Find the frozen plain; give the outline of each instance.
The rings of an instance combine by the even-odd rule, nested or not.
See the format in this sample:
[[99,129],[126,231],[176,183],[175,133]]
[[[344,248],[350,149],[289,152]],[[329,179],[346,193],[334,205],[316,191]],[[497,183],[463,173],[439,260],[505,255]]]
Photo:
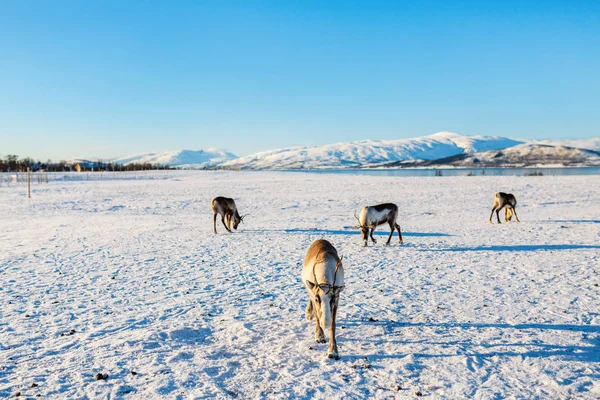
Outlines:
[[[34,185],[32,199],[27,201],[24,188],[0,186],[0,397],[12,396],[71,399],[164,398],[402,398],[463,399],[600,398],[600,176],[564,177],[396,177],[274,172],[154,172],[131,180],[59,181]],[[303,258],[310,243],[319,238],[329,239],[344,257],[347,287],[341,295],[337,334],[341,360],[326,359],[326,345],[313,343],[314,323],[303,319],[307,296],[300,279]],[[388,227],[379,227],[378,245],[362,248],[353,215],[361,206],[390,201],[398,204],[405,244],[384,246]],[[251,213],[238,232],[213,234],[210,199],[218,195],[234,197],[242,214]],[[515,193],[521,223],[487,224],[495,191]],[[109,374],[108,380],[95,381],[97,372]]]

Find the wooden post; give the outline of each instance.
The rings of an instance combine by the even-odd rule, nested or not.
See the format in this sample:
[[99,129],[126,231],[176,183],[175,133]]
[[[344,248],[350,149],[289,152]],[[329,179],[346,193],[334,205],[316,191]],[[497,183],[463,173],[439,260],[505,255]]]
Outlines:
[[28,166],[27,171],[28,190],[28,198],[31,198],[31,170]]

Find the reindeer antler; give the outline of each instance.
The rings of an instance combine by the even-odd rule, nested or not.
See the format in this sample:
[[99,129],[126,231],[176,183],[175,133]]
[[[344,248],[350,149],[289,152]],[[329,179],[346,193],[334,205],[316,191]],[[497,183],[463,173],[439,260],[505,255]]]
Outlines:
[[251,214],[249,213],[247,214],[246,214],[242,216],[240,216],[240,222],[244,223],[243,222],[244,218],[249,215]]
[[319,286],[315,271],[316,266],[318,262],[318,257],[320,253],[320,248],[318,252],[317,251],[317,256],[315,257],[315,261],[313,265],[313,273],[315,288],[317,291]]
[[357,229],[359,229],[363,227],[363,225],[361,223],[359,218],[356,214],[356,212],[354,212],[354,216],[357,220],[358,221],[358,225],[354,227]]
[[336,283],[337,273],[338,269],[342,262],[343,258],[343,256],[341,256],[336,264],[336,268],[334,273],[334,277],[333,281],[331,285],[335,290],[336,287]]
[[361,229],[365,228],[370,229],[374,228],[374,225],[372,224],[373,220],[373,217],[369,220],[368,224],[363,224],[361,223],[359,218],[356,214],[356,212],[355,211],[354,216],[358,221],[358,225],[354,228]]

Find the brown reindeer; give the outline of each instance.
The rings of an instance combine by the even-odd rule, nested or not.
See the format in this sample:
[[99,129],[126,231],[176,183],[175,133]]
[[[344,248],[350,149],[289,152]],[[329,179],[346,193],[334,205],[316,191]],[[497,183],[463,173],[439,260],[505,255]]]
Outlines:
[[403,242],[400,226],[396,222],[398,214],[398,207],[394,204],[388,203],[371,206],[366,206],[361,210],[360,217],[354,215],[358,222],[360,224],[356,227],[360,229],[364,243],[364,246],[367,246],[369,236],[375,245],[377,241],[373,236],[376,227],[383,224],[388,223],[390,227],[391,231],[386,244],[389,245],[395,229],[398,231],[399,239],[399,243],[402,244]]
[[[211,205],[213,213],[213,221],[214,233],[217,234],[216,226],[216,222],[217,214],[221,215],[221,220],[226,230],[230,233],[232,232],[231,229],[232,221],[233,219],[233,229],[237,229],[240,222],[243,222],[244,218],[248,215],[240,216],[237,210],[235,203],[233,199],[219,196],[212,200]],[[227,224],[225,223],[225,219],[227,219]]]
[[[516,210],[516,206],[517,202],[515,196],[512,194],[499,192],[495,194],[494,205],[489,219],[489,223],[492,223],[492,218],[495,210],[496,211],[497,219],[498,223],[501,223],[499,216],[500,210],[505,207],[510,210],[510,216],[508,219],[509,221],[514,213],[517,222],[520,222],[517,215]],[[505,221],[509,212],[505,210]]]
[[329,328],[330,332],[330,341],[328,349],[328,358],[339,359],[337,344],[335,336],[336,318],[340,293],[344,288],[344,269],[342,265],[342,261],[333,245],[325,240],[317,240],[310,246],[306,255],[302,272],[302,280],[309,294],[309,300],[306,309],[306,316],[309,321],[316,315],[315,339],[317,343],[325,343],[325,338],[323,330]]

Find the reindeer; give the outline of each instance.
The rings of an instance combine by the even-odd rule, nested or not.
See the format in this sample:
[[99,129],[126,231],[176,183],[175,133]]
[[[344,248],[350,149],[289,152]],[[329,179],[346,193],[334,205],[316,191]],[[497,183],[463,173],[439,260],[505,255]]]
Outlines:
[[492,218],[495,210],[496,212],[497,218],[499,225],[501,222],[499,217],[499,213],[502,208],[506,207],[507,209],[505,212],[505,222],[511,219],[513,214],[515,217],[517,222],[520,222],[517,215],[516,210],[516,206],[517,202],[515,196],[512,194],[500,192],[495,194],[494,205],[489,219],[489,223],[492,223]]
[[386,244],[388,246],[395,230],[398,231],[400,245],[403,241],[400,226],[396,223],[398,212],[398,207],[394,204],[388,203],[372,206],[366,206],[362,209],[359,218],[355,212],[354,216],[358,221],[358,225],[356,228],[360,229],[364,243],[364,247],[368,245],[368,238],[370,237],[374,244],[378,242],[373,236],[376,227],[385,223],[389,224],[391,231]]
[[337,344],[335,336],[336,317],[340,292],[344,289],[344,269],[342,265],[342,261],[333,245],[325,240],[316,240],[309,248],[305,259],[301,277],[310,297],[306,309],[306,318],[310,321],[316,314],[315,342],[320,343],[326,342],[323,330],[329,328],[330,332],[330,341],[327,354],[329,358],[339,359]]
[[[231,223],[233,218],[233,228],[237,230],[239,223],[243,222],[244,218],[248,215],[240,216],[237,210],[235,203],[233,199],[219,196],[213,199],[211,203],[212,211],[213,211],[214,233],[217,234],[216,226],[216,222],[217,214],[221,215],[221,221],[228,232],[231,233]],[[225,222],[225,218],[227,218],[227,225]]]

